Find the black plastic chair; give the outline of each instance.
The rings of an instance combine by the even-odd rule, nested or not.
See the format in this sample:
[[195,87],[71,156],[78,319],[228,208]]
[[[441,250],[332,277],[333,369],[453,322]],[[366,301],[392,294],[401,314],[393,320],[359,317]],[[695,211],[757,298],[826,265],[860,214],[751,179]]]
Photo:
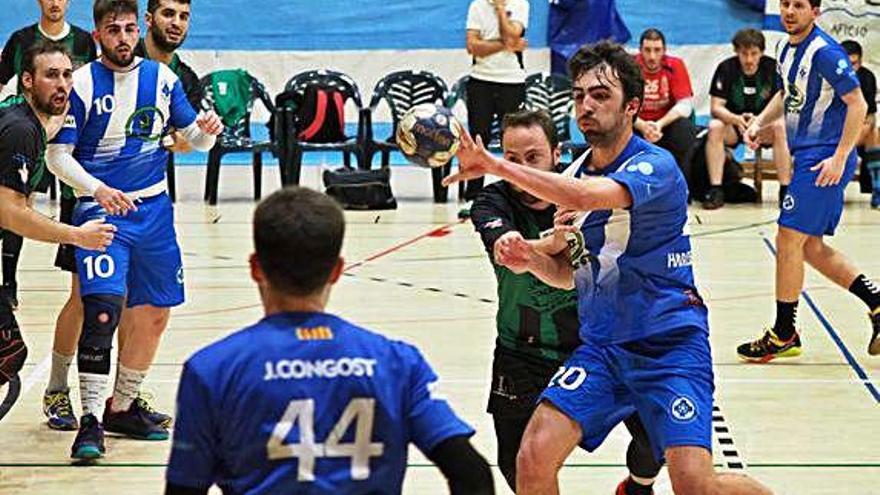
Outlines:
[[[365,127],[367,133],[365,141],[364,163],[371,168],[373,155],[378,151],[381,155],[381,166],[385,167],[389,165],[391,152],[399,149],[395,137],[398,125],[405,113],[415,106],[426,103],[445,104],[447,87],[444,81],[434,74],[424,71],[407,71],[393,72],[385,76],[375,85],[369,107],[368,121]],[[372,115],[383,101],[388,105],[392,119],[392,127],[390,135],[384,140],[373,140]],[[451,166],[448,164],[443,167],[432,168],[432,184],[434,203],[444,203],[447,199],[447,188],[442,185],[441,180],[449,173]]]
[[[262,152],[273,152],[278,154],[278,146],[272,141],[256,141],[251,136],[250,125],[255,101],[259,99],[270,113],[275,112],[275,107],[264,87],[259,81],[248,73],[242,70],[240,76],[249,78],[251,91],[246,111],[236,122],[230,125],[226,122],[222,133],[209,153],[204,199],[211,205],[216,205],[218,195],[220,167],[222,158],[225,154],[239,152],[251,152],[253,157],[253,174],[254,196],[255,200],[259,200],[261,196],[262,162]],[[203,110],[216,110],[212,73],[199,80],[202,93],[201,106]]]
[[[359,90],[355,82],[348,76],[340,72],[322,69],[303,72],[292,77],[285,86],[285,93],[292,96],[283,107],[278,105],[276,118],[278,134],[283,150],[281,156],[283,184],[299,184],[300,179],[303,153],[313,151],[342,151],[345,166],[350,166],[352,152],[356,157],[359,168],[365,168],[363,157],[366,115],[369,111],[363,107]],[[314,85],[320,85],[324,87],[331,87],[342,93],[345,102],[353,101],[358,110],[359,115],[357,136],[353,137],[346,137],[345,141],[325,143],[314,143],[299,140],[295,117],[297,111],[296,102],[302,100],[308,87]]]
[[564,75],[535,73],[528,76],[526,80],[526,93],[524,105],[526,109],[535,110],[543,109],[549,113],[556,127],[558,140],[562,147],[563,152],[569,151],[573,152],[582,147],[575,145],[572,141],[570,130],[570,122],[574,103],[571,91],[572,86],[569,78]]

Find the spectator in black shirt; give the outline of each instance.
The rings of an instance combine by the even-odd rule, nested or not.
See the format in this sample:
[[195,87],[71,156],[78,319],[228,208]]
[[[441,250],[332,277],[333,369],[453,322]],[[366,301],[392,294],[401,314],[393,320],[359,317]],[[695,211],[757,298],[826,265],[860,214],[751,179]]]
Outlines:
[[[710,186],[702,205],[706,209],[716,209],[724,206],[724,192],[722,188],[723,170],[725,159],[725,146],[734,146],[742,142],[742,136],[752,119],[760,113],[776,92],[780,90],[775,60],[764,55],[765,41],[763,34],[756,29],[744,29],[737,32],[732,41],[736,55],[725,60],[718,65],[710,86],[712,120],[709,124],[706,146],[706,157]],[[787,185],[790,181],[790,158],[783,121],[779,120],[761,129],[759,138],[762,145],[772,145],[774,159],[781,184]]]
[[872,193],[872,207],[880,207],[880,175],[872,184],[870,162],[875,164],[873,173],[880,174],[880,136],[878,132],[876,116],[877,108],[877,85],[875,75],[868,69],[862,65],[862,46],[854,40],[847,40],[840,44],[848,55],[851,63],[857,74],[862,92],[868,107],[865,122],[857,141],[857,151],[861,161],[859,179],[861,192]]

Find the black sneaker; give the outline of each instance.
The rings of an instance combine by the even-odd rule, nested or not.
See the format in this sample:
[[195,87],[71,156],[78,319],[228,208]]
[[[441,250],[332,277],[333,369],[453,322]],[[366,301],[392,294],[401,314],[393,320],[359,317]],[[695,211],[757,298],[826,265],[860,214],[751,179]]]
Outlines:
[[86,414],[80,420],[80,427],[75,440],[71,449],[71,458],[85,460],[91,460],[99,458],[105,453],[104,436],[104,431],[101,425],[93,414]]
[[868,314],[872,324],[872,336],[869,342],[868,351],[869,355],[876,355],[880,354],[880,307],[873,312]]
[[8,284],[3,284],[0,288],[0,296],[6,299],[8,303],[13,310],[17,310],[19,307],[19,301],[17,297],[17,283],[10,283]]
[[777,358],[798,357],[801,353],[801,342],[797,330],[792,337],[786,341],[779,339],[771,329],[767,329],[762,337],[754,341],[742,344],[737,349],[737,353],[740,359],[748,362],[757,363],[766,363]]
[[703,201],[702,205],[703,209],[708,210],[715,210],[720,208],[724,206],[724,194],[723,190],[719,187],[712,187],[707,193]]
[[166,428],[170,427],[172,422],[172,418],[170,415],[162,413],[154,409],[148,401],[152,396],[146,393],[143,393],[136,398],[134,402],[137,402],[139,407],[145,411],[150,419],[155,423]]
[[105,431],[125,435],[135,439],[156,441],[167,440],[169,436],[167,428],[153,421],[148,412],[141,407],[138,401],[133,401],[128,410],[113,412],[112,407],[112,398],[108,398],[106,402],[103,420]]

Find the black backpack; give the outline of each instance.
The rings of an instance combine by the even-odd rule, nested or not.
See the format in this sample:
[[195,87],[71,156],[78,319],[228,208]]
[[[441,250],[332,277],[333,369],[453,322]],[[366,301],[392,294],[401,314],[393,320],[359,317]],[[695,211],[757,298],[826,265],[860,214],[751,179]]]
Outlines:
[[342,142],[346,140],[344,129],[344,106],[345,98],[342,92],[334,87],[314,84],[307,87],[300,101],[296,101],[297,105],[295,120],[297,138],[301,141],[316,143]]

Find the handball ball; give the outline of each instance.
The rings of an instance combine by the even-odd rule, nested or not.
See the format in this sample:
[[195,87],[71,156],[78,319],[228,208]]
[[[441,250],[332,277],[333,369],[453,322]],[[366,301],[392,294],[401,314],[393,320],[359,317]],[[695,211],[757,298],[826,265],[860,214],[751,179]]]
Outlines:
[[428,103],[415,106],[405,113],[398,126],[395,137],[400,150],[409,161],[417,165],[425,167],[440,167],[448,163],[458,150],[463,129],[461,125],[454,117],[449,109],[432,103]]

